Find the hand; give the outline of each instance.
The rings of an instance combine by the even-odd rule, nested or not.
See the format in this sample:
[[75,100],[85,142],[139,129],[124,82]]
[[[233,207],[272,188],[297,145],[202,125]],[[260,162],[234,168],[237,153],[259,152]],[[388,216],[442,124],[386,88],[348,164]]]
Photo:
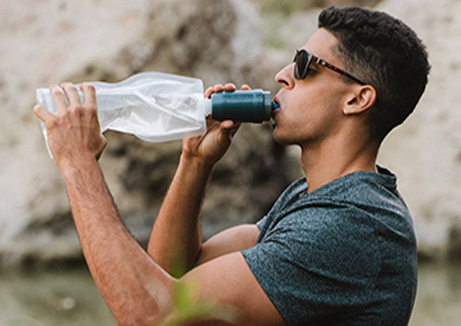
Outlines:
[[[240,127],[240,123],[235,123],[231,120],[226,120],[220,123],[220,122],[207,117],[207,132],[203,136],[187,138],[183,140],[183,155],[186,155],[190,157],[197,158],[210,167],[214,166],[224,155],[227,151],[235,134]],[[205,98],[210,98],[213,93],[225,91],[236,91],[236,86],[230,83],[223,86],[219,84],[207,89],[204,94]],[[251,90],[251,88],[247,85],[243,85],[240,90]]]
[[[83,163],[88,160],[98,160],[107,144],[107,140],[102,136],[98,119],[97,110],[96,94],[94,86],[88,83],[81,84],[80,88],[83,92],[84,96],[84,100],[82,104],[77,88],[72,83],[65,83],[61,84],[61,88],[56,85],[50,86],[50,91],[54,100],[57,110],[56,114],[52,114],[43,107],[39,105],[34,106],[34,112],[38,118],[42,120],[45,124],[47,132],[49,146],[57,164],[60,169],[65,165],[70,164],[78,164]],[[67,104],[66,98],[67,97],[69,104]]]

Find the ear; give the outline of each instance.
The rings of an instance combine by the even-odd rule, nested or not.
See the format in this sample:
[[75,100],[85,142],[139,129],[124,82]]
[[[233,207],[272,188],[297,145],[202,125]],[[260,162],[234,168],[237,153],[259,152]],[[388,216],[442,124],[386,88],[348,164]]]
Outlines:
[[372,107],[375,103],[377,99],[377,92],[372,86],[368,85],[361,86],[357,85],[350,94],[347,102],[342,112],[346,115],[360,114],[366,111]]

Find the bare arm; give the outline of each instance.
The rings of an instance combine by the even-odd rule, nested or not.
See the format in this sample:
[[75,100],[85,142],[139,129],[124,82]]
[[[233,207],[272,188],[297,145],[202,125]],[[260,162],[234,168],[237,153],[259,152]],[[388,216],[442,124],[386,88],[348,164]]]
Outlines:
[[[207,133],[203,136],[184,139],[183,144],[183,151],[177,171],[155,222],[148,247],[148,253],[159,265],[170,273],[180,276],[191,268],[198,258],[203,263],[204,259],[199,258],[202,248],[202,243],[199,218],[202,204],[210,176],[214,166],[223,156],[231,144],[232,138],[239,126],[230,121],[218,122],[207,118]],[[237,89],[234,84],[228,84],[224,86],[220,85],[207,89],[204,95],[209,98],[212,93],[225,90],[229,91]],[[217,243],[216,239],[206,246],[206,252],[210,251],[210,247]],[[229,249],[224,248],[220,245],[223,254],[228,253]],[[249,90],[249,86],[243,85],[242,90]],[[234,251],[239,249],[234,246]]]
[[283,325],[283,320],[252,274],[242,255],[238,252],[226,254],[235,244],[234,237],[236,233],[254,234],[253,226],[245,226],[246,230],[242,230],[242,226],[225,231],[221,235],[209,240],[211,245],[204,247],[201,265],[180,279],[173,278],[149,257],[124,227],[118,215],[96,160],[90,160],[81,163],[61,166],[75,223],[84,254],[95,282],[113,314],[120,325],[159,325],[169,316],[173,309],[173,296],[174,288],[180,282],[198,289],[198,296],[200,301],[214,302],[225,306],[227,310],[234,311],[235,315],[225,322],[218,319],[207,320],[207,325],[275,325]]
[[197,266],[224,255],[240,251],[254,247],[260,233],[258,227],[254,224],[243,224],[223,231],[210,238],[208,241],[204,243],[199,257],[195,265]]
[[[153,325],[171,310],[173,278],[159,266],[153,262],[125,228],[119,217],[96,160],[90,160],[77,165],[66,165],[61,168],[66,184],[69,201],[72,211],[75,224],[86,261],[96,284],[117,321],[121,325]],[[148,308],[142,310],[138,307]]]
[[[240,253],[222,254],[233,246],[224,239],[231,240],[237,229],[227,231],[214,239],[209,239],[210,243],[220,238],[218,246],[204,246],[203,263],[180,279],[172,277],[149,257],[124,227],[120,220],[96,160],[81,163],[80,168],[69,166],[62,167],[75,223],[86,260],[96,284],[120,326],[129,325],[146,326],[161,325],[173,311],[174,288],[180,282],[193,289],[198,289],[197,295],[199,302],[213,302],[234,314],[229,318],[206,318],[193,325],[227,326],[231,325],[250,326],[283,326],[284,322],[280,315],[260,286]],[[246,226],[246,232],[252,233],[253,226]]]
[[[146,253],[132,237],[119,218],[117,211],[105,183],[97,161],[106,145],[107,141],[101,134],[97,115],[95,90],[91,85],[82,84],[85,99],[82,105],[76,88],[71,84],[67,83],[62,85],[66,92],[70,105],[66,104],[66,97],[57,85],[50,87],[58,112],[55,116],[38,105],[34,109],[37,116],[45,122],[50,148],[66,183],[68,196],[74,220],[84,254],[95,282],[120,325],[147,325],[157,321],[169,308],[173,278],[150,259]],[[137,307],[150,308],[142,311]],[[127,315],[126,311],[132,311],[131,316]]]
[[209,301],[235,307],[238,313],[232,320],[223,321],[215,318],[206,321],[206,325],[283,326],[285,322],[259,285],[241,254],[236,252],[209,261],[194,269],[181,279],[173,278],[144,251],[126,229],[121,221],[106,185],[97,161],[107,142],[100,133],[96,110],[96,101],[94,88],[86,84],[82,85],[85,100],[82,105],[77,91],[72,84],[63,85],[70,103],[67,106],[64,95],[56,86],[51,89],[58,110],[57,115],[50,114],[42,107],[36,106],[34,110],[38,117],[44,121],[47,129],[50,148],[66,183],[68,195],[76,227],[86,260],[97,285],[118,323],[123,326],[127,325],[147,326],[160,325],[173,311],[174,302],[173,297],[174,289],[180,282],[198,286],[198,302]]
[[[190,269],[201,249],[202,242],[200,233],[199,216],[205,191],[212,168],[207,166],[200,161],[186,158],[183,153],[177,171],[160,210],[152,231],[148,247],[148,254],[161,266],[166,270],[178,276]],[[178,265],[183,263],[183,267]]]

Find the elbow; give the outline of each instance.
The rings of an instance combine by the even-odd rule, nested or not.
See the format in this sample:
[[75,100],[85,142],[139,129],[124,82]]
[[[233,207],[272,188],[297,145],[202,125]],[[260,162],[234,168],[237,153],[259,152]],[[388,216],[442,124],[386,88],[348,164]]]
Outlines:
[[112,310],[115,318],[119,326],[161,326],[172,310],[173,303],[172,294],[170,293],[162,293],[163,295],[155,301],[151,297],[145,300],[133,300],[133,305],[126,302],[121,309]]
[[138,301],[134,304],[130,304],[126,302],[121,309],[112,310],[114,316],[118,326],[154,326],[161,325],[164,320],[167,313],[166,311],[162,311],[157,303],[153,302],[153,300],[149,300],[148,304]]
[[116,302],[115,306],[109,306],[119,326],[154,326],[161,325],[173,310],[174,304],[173,293],[175,280],[171,278],[166,286],[160,282],[151,282],[150,286],[146,286],[135,295],[131,296],[126,295],[119,298]]

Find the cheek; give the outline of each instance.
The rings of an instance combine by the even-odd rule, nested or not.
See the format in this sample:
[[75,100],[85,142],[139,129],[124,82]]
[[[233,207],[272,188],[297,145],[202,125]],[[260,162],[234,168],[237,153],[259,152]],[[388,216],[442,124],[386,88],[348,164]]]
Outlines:
[[294,125],[311,125],[312,123],[317,124],[321,117],[325,112],[324,104],[324,99],[320,96],[316,95],[315,92],[305,92],[301,94],[301,96],[294,97],[290,106],[290,111],[288,113]]
[[311,92],[303,94],[304,95],[292,99],[292,103],[290,103],[289,112],[286,112],[290,123],[290,128],[293,132],[300,133],[306,136],[312,137],[330,133],[333,128],[334,130],[341,116],[340,102],[338,97],[327,93],[324,88],[321,92],[317,92],[313,88]]

